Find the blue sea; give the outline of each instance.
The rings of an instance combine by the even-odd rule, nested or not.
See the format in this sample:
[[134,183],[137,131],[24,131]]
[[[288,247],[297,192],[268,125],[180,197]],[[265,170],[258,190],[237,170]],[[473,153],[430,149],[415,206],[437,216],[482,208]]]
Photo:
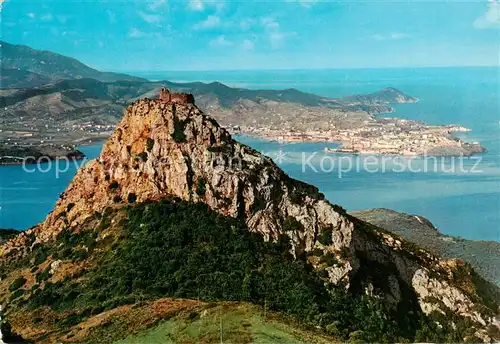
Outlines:
[[[239,136],[239,140],[272,157],[291,176],[317,186],[331,202],[341,205],[349,211],[373,208],[386,208],[426,216],[443,233],[475,240],[500,240],[500,77],[498,68],[415,68],[411,69],[308,70],[280,71],[169,72],[131,73],[154,80],[222,82],[234,87],[261,89],[295,88],[303,91],[332,97],[373,92],[386,87],[395,87],[406,93],[419,99],[419,103],[395,105],[396,113],[380,115],[419,120],[432,124],[455,124],[471,128],[471,132],[458,134],[462,139],[481,142],[488,152],[471,159],[455,160],[450,158],[440,159],[435,163],[437,167],[420,172],[394,170],[394,160],[383,164],[379,159],[367,169],[366,157],[325,154],[323,148],[334,146],[321,143],[302,143],[286,144]],[[78,166],[71,166],[66,173],[56,176],[55,171],[47,173],[28,173],[20,166],[0,166],[0,228],[26,229],[43,220],[74,175]],[[90,158],[99,155],[100,146],[81,148]],[[414,170],[422,170],[425,163],[422,159],[415,159],[410,162]],[[345,170],[349,163],[363,166],[339,173],[339,165]],[[408,166],[409,161],[398,157]]]

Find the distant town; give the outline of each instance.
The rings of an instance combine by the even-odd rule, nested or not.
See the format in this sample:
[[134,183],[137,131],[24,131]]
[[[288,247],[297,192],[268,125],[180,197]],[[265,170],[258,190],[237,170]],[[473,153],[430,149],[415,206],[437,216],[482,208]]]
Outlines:
[[281,128],[263,127],[247,127],[231,126],[231,132],[257,136],[267,139],[284,142],[300,142],[304,141],[315,142],[337,142],[341,144],[340,148],[330,149],[324,151],[335,153],[347,153],[373,155],[402,155],[407,156],[438,155],[462,155],[467,156],[483,152],[484,148],[477,142],[466,142],[452,135],[456,132],[467,132],[471,130],[461,126],[451,125],[439,126],[427,125],[417,121],[395,118],[373,118],[369,120],[365,120],[361,126],[356,128],[336,128],[333,124],[329,130],[297,131],[285,131]]

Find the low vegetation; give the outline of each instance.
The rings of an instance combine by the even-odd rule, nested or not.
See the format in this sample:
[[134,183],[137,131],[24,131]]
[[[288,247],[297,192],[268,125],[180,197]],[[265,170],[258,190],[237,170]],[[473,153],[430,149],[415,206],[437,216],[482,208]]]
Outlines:
[[146,142],[146,150],[149,152],[151,152],[153,149],[155,142],[153,139],[149,138],[148,138]]
[[187,122],[182,120],[177,119],[174,123],[174,131],[172,135],[173,140],[178,143],[181,143],[186,141],[186,136],[184,132],[185,128],[185,126]]
[[168,343],[217,343],[221,341],[225,343],[262,343],[285,344],[314,343],[333,343],[334,339],[309,330],[302,329],[296,322],[289,318],[279,316],[262,308],[244,303],[225,302],[225,303],[213,303],[184,312],[158,324],[154,328],[131,335],[117,343],[119,344]]

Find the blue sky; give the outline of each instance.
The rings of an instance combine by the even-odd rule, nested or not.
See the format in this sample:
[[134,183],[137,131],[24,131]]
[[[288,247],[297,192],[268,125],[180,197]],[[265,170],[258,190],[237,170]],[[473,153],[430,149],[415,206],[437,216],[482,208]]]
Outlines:
[[11,43],[23,44],[72,56],[98,69],[125,71],[259,69],[358,68],[420,66],[470,66],[499,65],[500,29],[500,3],[493,1],[397,1],[385,0],[315,1],[311,0],[265,1],[154,0],[150,1],[36,0],[4,0],[1,21],[3,39]]

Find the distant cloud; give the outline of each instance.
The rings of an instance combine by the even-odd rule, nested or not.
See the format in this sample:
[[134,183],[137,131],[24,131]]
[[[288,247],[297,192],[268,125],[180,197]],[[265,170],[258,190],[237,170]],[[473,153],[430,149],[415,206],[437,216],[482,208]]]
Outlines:
[[500,29],[500,2],[497,0],[489,0],[488,7],[485,13],[478,18],[473,22],[473,26],[478,29]]
[[296,32],[282,32],[279,24],[275,18],[271,17],[265,17],[260,19],[260,23],[266,32],[268,40],[270,44],[273,49],[278,49],[284,46],[286,38],[296,35]]
[[311,7],[318,2],[320,1],[318,0],[284,0],[287,2],[294,2],[299,4],[303,7],[309,8]]
[[146,13],[142,11],[138,11],[139,16],[146,22],[150,24],[156,24],[162,21],[162,16],[156,14],[152,14]]
[[219,17],[214,15],[209,15],[206,20],[203,21],[193,26],[193,28],[197,30],[204,29],[210,29],[219,26],[221,22]]
[[60,23],[65,24],[67,22],[68,18],[67,16],[57,15],[59,16],[56,16],[57,19]]
[[155,42],[161,41],[165,42],[165,37],[163,33],[164,32],[159,31],[153,32],[155,31],[149,32],[143,31],[135,27],[132,27],[128,33],[128,37],[132,39],[153,39],[157,41]]
[[245,39],[242,44],[241,47],[245,50],[249,50],[247,51],[253,50],[255,45],[253,41],[246,39]]
[[392,33],[390,36],[391,39],[402,39],[409,38],[410,36],[406,34],[402,33]]
[[296,32],[288,32],[286,33],[278,31],[279,32],[274,32],[270,33],[268,37],[270,42],[270,44],[273,49],[277,49],[282,48],[285,44],[285,39],[292,37],[296,35]]
[[116,14],[113,12],[108,10],[107,12],[109,23],[113,24],[116,23]]
[[276,49],[277,48],[279,48],[283,46],[284,38],[285,40],[285,35],[280,32],[269,33],[269,39],[272,47]]
[[255,21],[253,19],[247,18],[248,19],[243,19],[238,23],[238,27],[243,30],[248,30],[253,25]]
[[223,0],[190,0],[186,3],[188,4],[188,8],[193,11],[203,11],[210,7],[211,8],[215,8],[217,12],[218,12],[223,9],[225,5]]
[[279,25],[275,19],[271,17],[263,17],[265,18],[261,18],[261,23],[266,30],[277,30],[279,29]]
[[378,40],[398,40],[405,39],[410,37],[410,35],[403,33],[393,33],[385,35],[381,34],[374,34],[372,37],[373,39]]
[[129,36],[131,38],[140,38],[145,36],[145,33],[142,31],[134,27],[130,30],[128,37]]
[[167,0],[158,0],[150,3],[149,4],[148,8],[153,11],[154,11],[168,4]]
[[188,5],[188,7],[192,10],[197,11],[201,11],[204,9],[204,5],[202,0],[189,0]]
[[44,21],[52,21],[53,19],[53,15],[49,13],[45,14],[41,16],[40,17],[41,20]]
[[227,46],[231,46],[235,44],[233,42],[226,39],[224,35],[221,35],[214,39],[215,40],[210,41],[210,45],[216,47]]
[[35,13],[31,12],[26,14],[29,18],[34,19],[36,17]]

